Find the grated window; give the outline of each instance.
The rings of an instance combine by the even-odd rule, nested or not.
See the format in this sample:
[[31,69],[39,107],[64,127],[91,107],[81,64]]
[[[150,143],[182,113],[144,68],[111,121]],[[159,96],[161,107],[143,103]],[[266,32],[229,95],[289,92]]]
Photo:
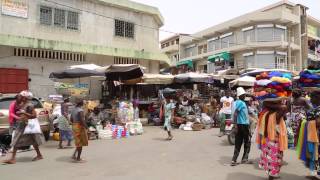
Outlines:
[[52,23],[52,8],[44,6],[41,6],[40,9],[40,24],[49,25],[53,24]]
[[60,27],[65,27],[65,10],[57,9],[55,9],[54,16],[54,25]]
[[78,30],[79,30],[79,14],[76,12],[74,12],[68,11],[67,24],[67,29]]
[[117,20],[116,18],[115,23],[115,36],[130,38],[132,38],[133,39],[135,34],[134,31],[134,23],[126,22],[127,21]]

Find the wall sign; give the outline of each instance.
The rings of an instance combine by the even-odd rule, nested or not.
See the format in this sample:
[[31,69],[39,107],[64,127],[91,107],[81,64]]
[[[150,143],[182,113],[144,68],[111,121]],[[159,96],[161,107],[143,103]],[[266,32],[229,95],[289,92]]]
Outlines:
[[2,0],[1,8],[2,12],[2,14],[16,17],[27,18],[28,16],[28,0]]

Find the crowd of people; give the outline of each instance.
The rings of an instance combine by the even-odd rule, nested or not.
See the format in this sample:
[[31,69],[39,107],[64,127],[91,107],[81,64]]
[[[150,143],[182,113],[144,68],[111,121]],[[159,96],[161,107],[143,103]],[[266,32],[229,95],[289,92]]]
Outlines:
[[[239,165],[238,158],[242,146],[244,146],[243,155],[241,159],[241,164],[254,163],[248,160],[251,147],[251,140],[255,130],[256,139],[255,140],[261,152],[259,163],[259,167],[266,171],[269,179],[279,178],[280,174],[280,170],[283,163],[283,152],[289,148],[296,149],[300,158],[310,170],[312,176],[320,179],[319,161],[319,155],[318,151],[319,147],[320,107],[320,90],[316,89],[308,92],[301,89],[296,89],[292,90],[292,97],[288,98],[282,98],[266,99],[263,101],[257,101],[254,96],[249,94],[244,88],[240,87],[236,89],[236,97],[232,96],[233,92],[227,89],[224,96],[220,98],[220,105],[217,98],[210,98],[207,103],[199,103],[184,96],[180,101],[171,95],[164,96],[159,116],[163,116],[164,121],[163,126],[168,135],[167,140],[173,140],[172,125],[184,123],[181,117],[186,114],[198,115],[204,112],[208,113],[213,120],[220,122],[220,132],[219,137],[223,136],[224,130],[225,120],[229,119],[233,120],[235,127],[235,141],[234,152],[231,162],[231,166]],[[63,142],[67,140],[67,146],[72,146],[72,140],[76,147],[74,152],[71,157],[76,162],[86,162],[81,158],[82,151],[84,146],[88,146],[88,131],[89,127],[95,128],[98,124],[104,126],[109,123],[112,115],[104,111],[100,111],[98,107],[87,113],[83,110],[84,100],[77,98],[73,105],[67,97],[61,105],[61,115],[57,121],[60,137],[58,148],[63,149]],[[41,133],[25,133],[29,120],[37,117],[36,111],[30,101],[32,98],[32,93],[28,91],[23,91],[16,96],[16,100],[10,104],[9,110],[10,134],[12,134],[11,155],[4,163],[9,164],[15,164],[17,150],[23,147],[33,146],[37,156],[32,161],[37,161],[43,159],[40,149],[40,145],[45,141]],[[155,109],[149,105],[148,111],[155,113]],[[137,117],[139,112],[135,112]]]

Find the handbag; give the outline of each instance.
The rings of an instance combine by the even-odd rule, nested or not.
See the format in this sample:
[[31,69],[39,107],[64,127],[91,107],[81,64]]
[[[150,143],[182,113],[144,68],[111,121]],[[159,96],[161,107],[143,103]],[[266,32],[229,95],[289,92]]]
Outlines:
[[33,119],[29,119],[26,128],[25,126],[24,134],[40,134],[42,133],[41,128],[39,122],[37,118]]

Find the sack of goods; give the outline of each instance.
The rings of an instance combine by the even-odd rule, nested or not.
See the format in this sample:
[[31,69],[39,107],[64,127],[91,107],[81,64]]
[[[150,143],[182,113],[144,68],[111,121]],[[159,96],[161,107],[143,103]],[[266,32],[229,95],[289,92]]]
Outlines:
[[301,88],[305,88],[314,87],[319,88],[320,86],[320,70],[318,69],[316,70],[312,69],[308,69],[301,72],[300,71],[299,85]]
[[126,128],[127,126],[128,131],[130,134],[131,135],[139,135],[143,134],[143,127],[141,122],[139,121],[135,121],[127,123]]
[[111,126],[109,127],[107,126],[106,128],[102,129],[103,128],[99,129],[98,130],[99,138],[102,139],[112,139],[113,132],[112,131]]
[[256,76],[256,82],[254,86],[254,93],[258,100],[264,100],[272,98],[280,98],[287,97],[291,96],[292,90],[292,83],[291,78],[292,80],[292,75],[289,73],[285,73],[274,71],[270,72],[264,72],[259,75]]

